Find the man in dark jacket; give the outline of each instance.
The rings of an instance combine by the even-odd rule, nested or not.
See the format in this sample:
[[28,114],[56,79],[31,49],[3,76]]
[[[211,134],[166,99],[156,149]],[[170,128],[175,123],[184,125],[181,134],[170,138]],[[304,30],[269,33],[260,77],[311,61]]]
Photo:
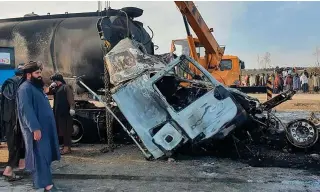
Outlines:
[[22,178],[14,174],[13,169],[19,166],[19,169],[24,169],[24,157],[25,155],[24,142],[19,123],[17,115],[16,98],[17,90],[21,81],[21,78],[23,74],[22,68],[24,64],[20,64],[16,70],[14,76],[6,80],[1,88],[2,95],[1,102],[1,111],[0,109],[1,115],[1,126],[3,130],[0,131],[6,136],[6,138],[9,154],[8,163],[3,173],[3,175],[8,181],[12,181],[19,180]]
[[53,82],[50,86],[49,90],[49,94],[53,94],[54,96],[54,104],[53,109],[58,130],[58,134],[63,140],[63,148],[61,151],[61,155],[67,154],[71,152],[71,140],[73,125],[73,120],[72,116],[76,115],[75,114],[75,110],[74,109],[75,105],[73,91],[71,86],[67,85],[63,78],[64,77],[60,74],[56,74],[51,77],[51,79]]

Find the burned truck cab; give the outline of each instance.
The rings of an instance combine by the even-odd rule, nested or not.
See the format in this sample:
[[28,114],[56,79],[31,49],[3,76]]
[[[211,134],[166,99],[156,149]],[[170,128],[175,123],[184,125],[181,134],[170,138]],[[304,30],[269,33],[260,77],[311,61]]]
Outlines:
[[[170,64],[163,70],[154,75],[151,79],[152,87],[156,92],[160,99],[159,103],[166,108],[172,121],[176,124],[176,128],[181,130],[186,136],[190,140],[195,143],[212,138],[224,138],[239,124],[245,119],[244,117],[245,113],[242,108],[234,99],[230,93],[224,86],[211,76],[210,73],[194,60],[189,57],[182,55]],[[194,68],[200,71],[200,76],[189,69]],[[166,78],[170,78],[171,82],[163,83]],[[167,90],[171,88],[171,92]],[[174,74],[172,73],[174,68]],[[170,76],[170,71],[172,75]]]
[[[152,56],[140,53],[138,49],[130,48],[130,43],[126,42],[127,46],[123,46],[121,41],[105,58],[109,70],[111,83],[117,85],[112,91],[112,97],[124,116],[132,127],[131,133],[136,134],[142,142],[149,153],[155,159],[162,157],[169,156],[184,143],[189,142],[195,143],[215,138],[224,138],[244,120],[244,109],[236,102],[228,90],[220,83],[216,80],[199,64],[189,57],[183,55],[166,64]],[[196,74],[190,69],[191,65],[201,72]]]

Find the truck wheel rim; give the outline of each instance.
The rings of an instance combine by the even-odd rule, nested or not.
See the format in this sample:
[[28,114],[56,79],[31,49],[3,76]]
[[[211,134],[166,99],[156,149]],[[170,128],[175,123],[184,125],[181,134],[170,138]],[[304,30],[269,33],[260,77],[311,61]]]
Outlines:
[[72,143],[79,143],[77,142],[81,141],[82,138],[84,133],[83,130],[82,126],[78,123],[81,123],[76,120],[74,120],[75,122],[73,124],[72,140]]
[[295,146],[299,148],[307,148],[312,146],[317,142],[318,138],[318,130],[316,126],[310,121],[305,119],[301,119],[290,122],[287,127],[287,138],[290,143]]

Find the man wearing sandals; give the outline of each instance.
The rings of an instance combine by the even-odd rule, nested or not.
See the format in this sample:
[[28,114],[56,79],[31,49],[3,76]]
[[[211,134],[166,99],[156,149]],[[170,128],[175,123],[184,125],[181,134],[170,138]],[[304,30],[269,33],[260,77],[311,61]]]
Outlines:
[[15,72],[15,76],[10,78],[5,81],[1,89],[2,94],[1,105],[1,126],[4,128],[9,155],[8,160],[8,164],[3,172],[3,176],[9,181],[15,181],[23,178],[14,174],[13,168],[19,167],[20,171],[24,169],[24,158],[25,154],[23,137],[21,131],[20,126],[18,121],[16,103],[16,95],[18,87],[20,83],[23,72],[22,70],[23,64],[19,64]]
[[67,154],[71,152],[71,138],[73,125],[72,124],[73,120],[72,118],[75,114],[74,106],[75,106],[73,91],[71,87],[72,86],[67,85],[63,78],[64,77],[60,74],[54,74],[50,79],[54,82],[50,85],[49,89],[49,93],[54,95],[54,104],[53,109],[58,130],[58,135],[62,138],[63,142],[63,148],[61,151],[61,155]]
[[17,93],[17,101],[18,115],[22,133],[24,138],[26,151],[25,160],[25,165],[27,170],[32,172],[34,187],[41,190],[48,191],[55,191],[57,190],[53,185],[51,169],[51,164],[52,162],[60,159],[59,145],[54,115],[48,99],[43,90],[44,84],[41,76],[42,68],[43,67],[36,62],[31,61],[23,66],[24,74],[23,78],[24,82],[19,87]]

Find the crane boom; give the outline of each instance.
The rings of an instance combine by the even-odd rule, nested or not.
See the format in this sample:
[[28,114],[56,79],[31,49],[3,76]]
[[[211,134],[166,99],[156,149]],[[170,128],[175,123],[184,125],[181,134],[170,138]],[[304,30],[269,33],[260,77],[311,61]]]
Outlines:
[[220,61],[224,53],[224,48],[220,47],[216,40],[212,34],[211,31],[203,19],[200,13],[193,2],[191,1],[175,1],[175,3],[180,11],[182,15],[186,17],[191,27],[197,36],[199,40],[204,47],[206,51],[207,54],[211,54],[217,57],[217,61]]

